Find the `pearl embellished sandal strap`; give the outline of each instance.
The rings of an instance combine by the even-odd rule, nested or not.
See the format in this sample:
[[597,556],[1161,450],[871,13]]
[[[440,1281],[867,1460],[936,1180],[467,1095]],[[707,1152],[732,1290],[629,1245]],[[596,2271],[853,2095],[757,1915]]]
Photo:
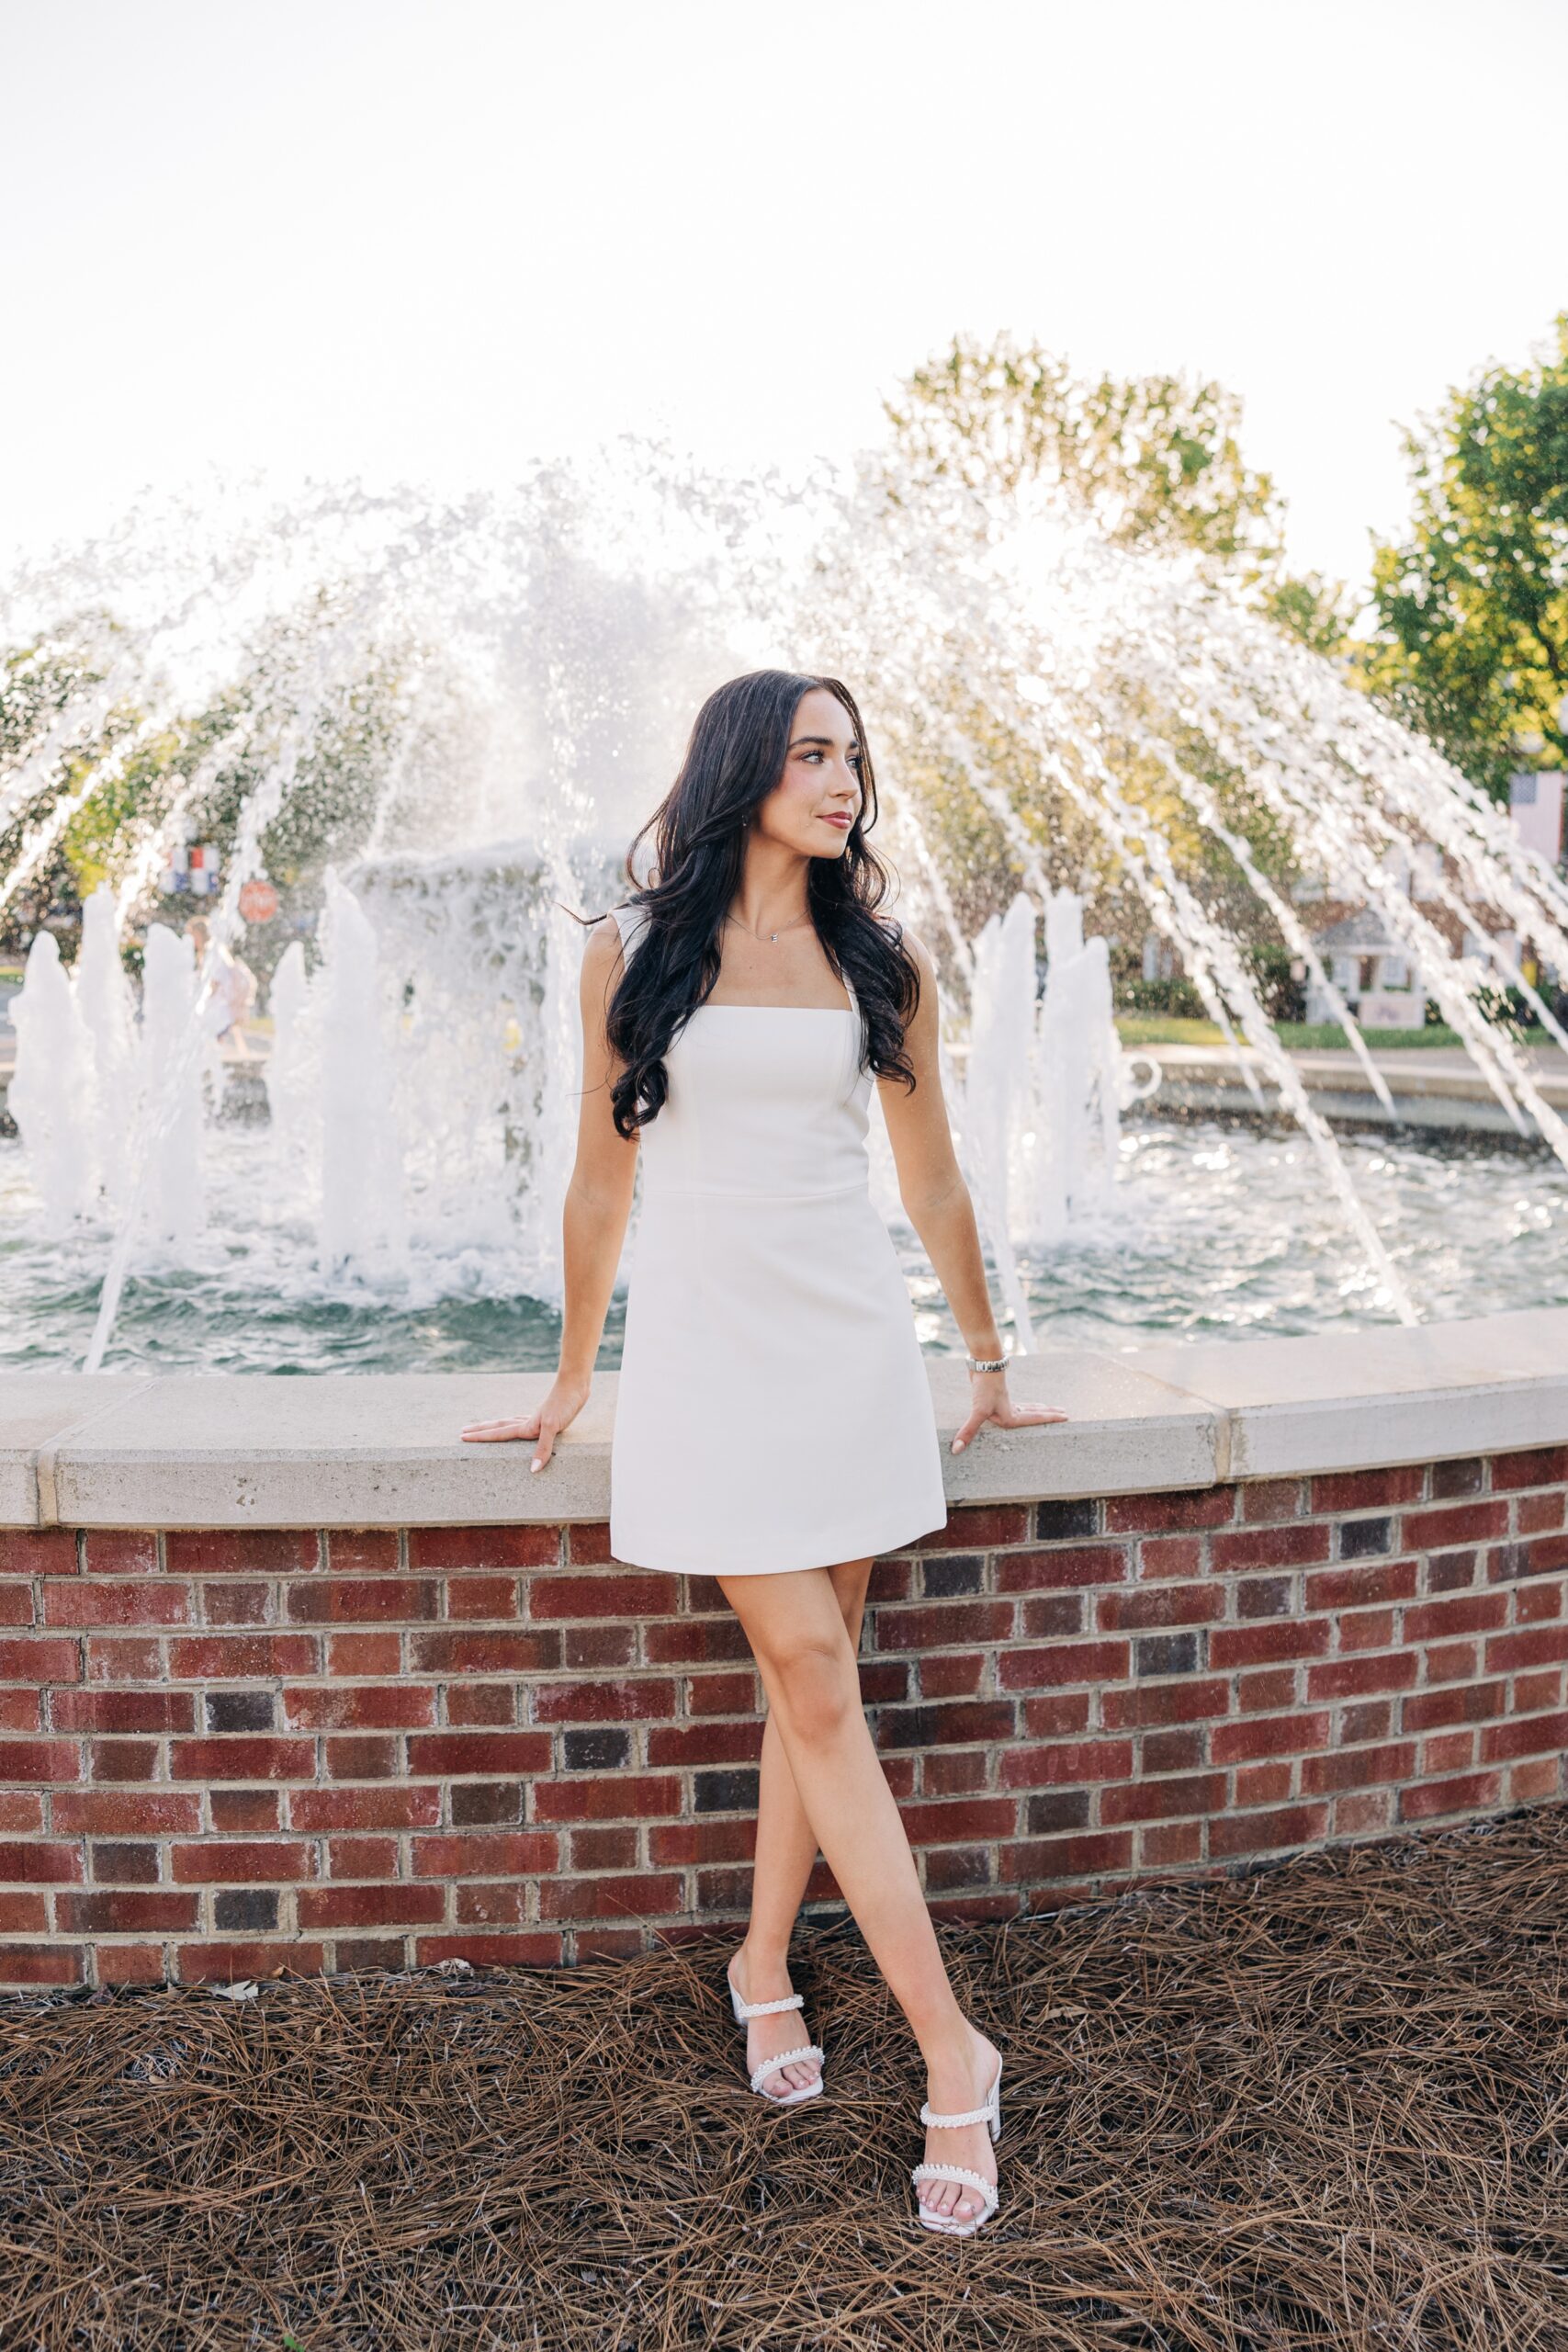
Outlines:
[[804,2007],[804,1996],[796,1993],[784,1998],[759,2003],[739,2002],[741,2017],[748,2018],[784,2012]]
[[918,2187],[921,2181],[942,2180],[978,2189],[986,2201],[987,2212],[995,2211],[999,2201],[996,2187],[976,2172],[959,2166],[932,2163],[924,2163],[913,2168],[910,2176],[912,2183]]
[[820,2065],[825,2064],[824,2052],[815,2045],[807,2045],[783,2053],[769,2060],[754,2071],[750,2077],[750,2086],[755,2092],[773,2074],[795,2063],[814,2059]]
[[919,2112],[919,2120],[929,2128],[959,2128],[987,2121],[992,2114],[992,2106],[988,2101],[985,2106],[959,2114],[936,2114],[931,2111],[928,2103],[922,2103]]

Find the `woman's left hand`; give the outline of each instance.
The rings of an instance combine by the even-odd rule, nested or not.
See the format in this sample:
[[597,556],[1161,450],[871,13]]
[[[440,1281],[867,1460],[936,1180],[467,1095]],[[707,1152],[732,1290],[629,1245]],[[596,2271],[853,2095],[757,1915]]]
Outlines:
[[964,1450],[978,1430],[987,1422],[1010,1429],[1066,1420],[1071,1417],[1063,1408],[1012,1402],[1008,1392],[1006,1372],[971,1374],[971,1405],[969,1414],[952,1442],[951,1450],[954,1454]]

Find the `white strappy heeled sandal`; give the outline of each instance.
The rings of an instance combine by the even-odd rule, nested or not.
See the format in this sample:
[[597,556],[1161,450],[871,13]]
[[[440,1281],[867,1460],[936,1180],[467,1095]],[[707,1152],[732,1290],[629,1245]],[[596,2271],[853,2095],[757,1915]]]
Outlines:
[[[922,2181],[949,2181],[979,2192],[984,2201],[981,2212],[965,2219],[931,2212],[922,2202],[918,2207],[919,2220],[929,2230],[962,2236],[973,2234],[994,2216],[999,2202],[998,2188],[976,2171],[955,2165],[926,2162],[915,2166],[909,2176],[918,2191]],[[985,2105],[959,2115],[932,2113],[928,2102],[921,2105],[919,2120],[929,2128],[956,2129],[982,2122],[988,2123],[993,2145],[998,2141],[1000,2129],[999,2095],[1002,2064],[1000,2058]]]
[[[770,2058],[750,2074],[750,2089],[776,2107],[785,2108],[820,2095],[823,2086],[824,2052],[815,2045],[804,2045]],[[797,1994],[780,1999],[757,2003],[742,2002],[726,1966],[735,2019],[744,2030],[750,2018],[785,2012],[804,2007],[804,1997]],[[769,2076],[785,2066],[807,2060],[816,2060],[819,2071],[810,2085],[792,2089],[782,2097],[764,2091],[762,2086]]]

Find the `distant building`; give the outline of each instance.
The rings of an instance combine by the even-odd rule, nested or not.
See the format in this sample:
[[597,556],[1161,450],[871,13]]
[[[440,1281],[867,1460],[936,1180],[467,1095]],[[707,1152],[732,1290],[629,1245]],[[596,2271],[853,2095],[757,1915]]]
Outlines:
[[[1326,926],[1314,934],[1314,944],[1322,965],[1345,999],[1359,1026],[1372,1028],[1419,1028],[1425,1025],[1427,998],[1404,946],[1390,936],[1382,917],[1375,909],[1362,908]],[[1314,979],[1308,982],[1304,1019],[1310,1023],[1331,1023],[1340,1018],[1325,991]]]

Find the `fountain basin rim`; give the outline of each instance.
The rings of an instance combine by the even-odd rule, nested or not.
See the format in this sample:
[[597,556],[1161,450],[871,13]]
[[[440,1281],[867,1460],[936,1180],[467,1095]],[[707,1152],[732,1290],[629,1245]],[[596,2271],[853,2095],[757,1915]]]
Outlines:
[[[531,1444],[464,1443],[462,1426],[527,1410],[546,1395],[551,1375],[544,1373],[288,1376],[208,1374],[0,1374],[0,1528],[345,1528],[606,1521],[616,1372],[596,1374],[592,1396],[540,1476],[530,1475]],[[1013,1358],[1009,1385],[1015,1400],[1064,1406],[1070,1421],[1009,1431],[987,1426],[962,1456],[948,1450],[968,1404],[969,1379],[959,1357],[927,1359],[950,1508],[1198,1489],[1226,1481],[1349,1471],[1568,1443],[1568,1306],[1417,1327],[1377,1326],[1305,1338],[1147,1344],[1122,1351],[1073,1347]]]

